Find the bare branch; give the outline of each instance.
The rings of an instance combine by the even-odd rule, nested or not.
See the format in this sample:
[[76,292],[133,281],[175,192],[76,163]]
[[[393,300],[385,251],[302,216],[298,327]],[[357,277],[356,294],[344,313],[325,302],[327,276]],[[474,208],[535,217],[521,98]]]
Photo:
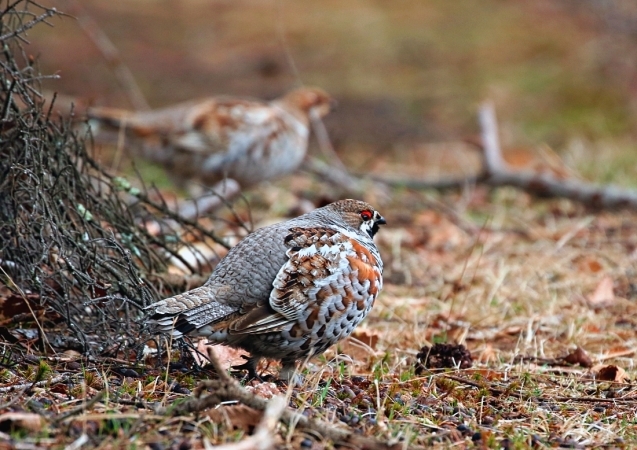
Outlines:
[[13,31],[4,35],[0,36],[0,42],[3,42],[9,39],[17,36],[32,28],[39,23],[44,22],[49,18],[58,13],[55,8],[50,8],[52,9],[47,9],[44,13]]
[[361,177],[351,175],[346,169],[334,166],[321,161],[317,158],[307,157],[302,166],[304,170],[313,174],[325,182],[330,183],[340,188],[358,195],[361,195],[368,191],[371,185],[373,185],[383,191],[387,189],[384,185],[384,180],[377,180],[378,182],[370,180],[365,180]]
[[[620,208],[637,209],[637,191],[610,185],[598,185],[574,179],[562,179],[547,173],[512,170],[507,164],[502,155],[499,139],[497,121],[493,104],[487,101],[479,107],[478,115],[482,137],[482,143],[479,147],[483,153],[483,167],[478,174],[455,178],[444,178],[433,181],[407,178],[390,178],[373,174],[372,179],[390,186],[414,189],[454,189],[479,184],[483,184],[494,187],[508,186],[515,187],[538,196],[564,198],[576,201],[593,208]],[[361,181],[348,174],[344,175],[336,169],[311,161],[306,167],[332,182],[350,189],[361,188]]]
[[213,195],[206,195],[196,199],[180,201],[177,207],[178,214],[184,218],[194,220],[201,215],[218,209],[223,206],[227,206],[227,203],[241,194],[241,188],[235,180],[229,179],[221,181],[211,188],[208,189]]
[[393,178],[377,175],[372,175],[371,178],[379,183],[383,183],[389,186],[396,187],[419,190],[433,189],[440,190],[463,188],[468,186],[472,186],[484,182],[487,177],[483,174],[477,175],[470,175],[462,177],[457,177],[441,178],[433,180],[426,180],[407,178]]
[[501,171],[506,170],[507,166],[501,154],[496,115],[494,106],[492,102],[485,102],[480,106],[478,114],[479,122],[481,127],[482,135],[484,170],[488,175]]
[[637,209],[637,191],[610,185],[603,186],[591,184],[576,180],[562,180],[547,174],[540,174],[532,172],[516,172],[506,171],[493,174],[486,180],[487,184],[494,186],[513,186],[539,196],[565,198],[578,201],[588,206],[596,208],[622,208]]
[[602,186],[571,179],[560,179],[549,174],[539,173],[528,171],[514,171],[509,169],[502,156],[498,135],[498,128],[494,108],[491,103],[483,103],[479,110],[479,119],[482,129],[484,160],[483,174],[485,183],[491,186],[511,186],[539,196],[565,198],[577,201],[594,208],[626,208],[637,209],[637,191],[622,188],[611,185]]

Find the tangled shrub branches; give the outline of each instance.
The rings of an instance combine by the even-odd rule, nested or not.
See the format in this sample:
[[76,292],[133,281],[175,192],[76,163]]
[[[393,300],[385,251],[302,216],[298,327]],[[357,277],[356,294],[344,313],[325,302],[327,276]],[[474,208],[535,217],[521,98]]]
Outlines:
[[[39,81],[44,77],[39,74],[35,63],[24,51],[22,44],[29,29],[44,23],[58,12],[27,0],[6,4],[0,14],[0,42],[4,45],[0,60],[0,103],[2,110],[0,126],[0,279],[7,287],[0,290],[0,301],[5,303],[5,316],[15,310],[14,322],[28,321],[39,335],[33,345],[42,352],[70,349],[95,356],[116,355],[121,351],[133,348],[140,340],[142,307],[160,296],[145,279],[166,269],[166,255],[174,254],[177,245],[184,245],[178,234],[151,236],[139,223],[139,216],[153,206],[143,192],[138,192],[134,206],[137,212],[133,215],[131,204],[123,201],[119,191],[136,192],[120,179],[110,176],[99,167],[87,152],[86,139],[77,135],[68,122],[53,116],[39,92]],[[199,272],[199,267],[190,267],[192,272]]]

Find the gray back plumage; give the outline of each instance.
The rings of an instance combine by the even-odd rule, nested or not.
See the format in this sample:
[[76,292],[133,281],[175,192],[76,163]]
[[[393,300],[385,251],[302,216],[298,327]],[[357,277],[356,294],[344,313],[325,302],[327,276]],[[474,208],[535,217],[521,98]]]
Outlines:
[[261,228],[254,231],[229,251],[215,269],[207,282],[199,288],[160,301],[150,306],[155,312],[152,318],[160,330],[167,331],[176,328],[176,335],[185,334],[204,325],[217,321],[255,305],[267,302],[273,288],[272,283],[287,260],[285,239],[292,227],[338,226],[356,231],[343,220],[329,205],[293,219]]

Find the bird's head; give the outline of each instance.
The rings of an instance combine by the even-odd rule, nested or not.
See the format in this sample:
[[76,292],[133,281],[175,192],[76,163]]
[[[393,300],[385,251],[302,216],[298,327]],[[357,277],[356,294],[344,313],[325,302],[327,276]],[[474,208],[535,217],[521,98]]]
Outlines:
[[329,113],[331,109],[333,109],[336,103],[334,99],[322,89],[314,87],[303,87],[294,90],[286,94],[283,98],[284,102],[304,112],[309,116],[311,114],[322,118]]
[[347,224],[357,229],[373,238],[378,231],[380,225],[385,225],[386,221],[382,215],[369,204],[362,201],[350,199],[336,201],[328,206],[338,213]]

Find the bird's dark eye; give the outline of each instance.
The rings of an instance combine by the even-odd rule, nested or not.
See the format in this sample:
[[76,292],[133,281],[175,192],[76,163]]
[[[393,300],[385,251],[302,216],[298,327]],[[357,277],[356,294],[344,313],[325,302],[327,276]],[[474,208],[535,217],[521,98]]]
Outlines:
[[367,221],[373,218],[373,213],[372,212],[368,210],[365,210],[360,213],[361,217],[364,221]]

